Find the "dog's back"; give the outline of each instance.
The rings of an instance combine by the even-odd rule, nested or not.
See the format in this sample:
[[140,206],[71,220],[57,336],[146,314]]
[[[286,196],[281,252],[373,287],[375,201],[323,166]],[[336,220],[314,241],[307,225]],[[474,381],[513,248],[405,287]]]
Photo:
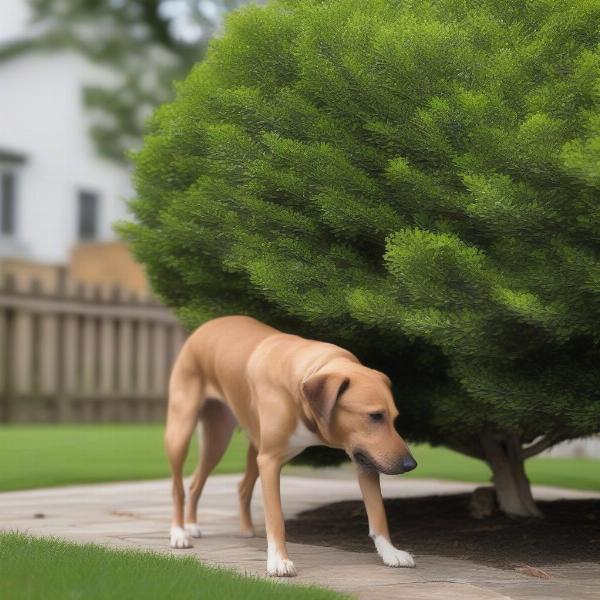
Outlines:
[[240,395],[247,396],[248,390],[245,374],[245,367],[251,354],[264,339],[281,332],[250,317],[242,316],[226,316],[209,321],[197,329],[185,344],[190,347],[182,350],[182,360],[194,362],[207,388],[206,395],[234,400]]

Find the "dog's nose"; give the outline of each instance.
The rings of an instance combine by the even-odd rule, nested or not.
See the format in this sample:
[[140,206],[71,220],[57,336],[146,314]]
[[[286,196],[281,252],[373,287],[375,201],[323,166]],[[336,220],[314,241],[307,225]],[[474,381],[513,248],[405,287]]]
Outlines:
[[403,458],[402,465],[403,472],[408,472],[414,470],[417,466],[417,464],[414,458],[410,454]]

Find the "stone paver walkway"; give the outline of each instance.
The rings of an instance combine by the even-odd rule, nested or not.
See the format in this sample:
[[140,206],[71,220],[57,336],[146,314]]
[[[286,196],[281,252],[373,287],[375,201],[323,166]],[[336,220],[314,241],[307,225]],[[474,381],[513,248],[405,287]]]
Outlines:
[[[244,539],[237,536],[237,501],[236,486],[239,476],[213,476],[209,480],[200,504],[200,519],[204,535],[191,550],[171,551],[168,547],[170,497],[168,481],[102,484],[6,493],[0,493],[0,530],[18,530],[41,536],[56,536],[78,542],[92,542],[116,548],[124,547],[197,556],[200,561],[230,568],[260,576],[264,575],[266,555],[259,485],[253,504],[259,538]],[[351,593],[361,600],[485,600],[489,599],[600,600],[600,564],[580,563],[549,568],[552,579],[537,579],[516,572],[479,565],[463,560],[427,555],[416,555],[417,569],[390,569],[381,564],[376,554],[353,553],[330,548],[289,543],[289,552],[299,572],[293,582],[312,583]],[[347,479],[287,475],[282,478],[282,493],[286,518],[325,503],[360,497],[357,483]],[[384,493],[389,496],[415,496],[469,491],[474,487],[470,484],[425,480],[390,478],[383,481]],[[596,494],[537,487],[535,492],[537,498],[600,496]]]

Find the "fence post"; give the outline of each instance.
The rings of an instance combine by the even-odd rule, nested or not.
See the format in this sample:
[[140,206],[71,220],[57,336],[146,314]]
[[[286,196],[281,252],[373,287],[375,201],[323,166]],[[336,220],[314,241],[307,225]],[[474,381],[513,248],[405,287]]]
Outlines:
[[81,374],[80,393],[82,397],[82,414],[84,421],[89,422],[93,420],[92,405],[92,398],[96,383],[96,375],[97,357],[96,346],[97,342],[96,329],[96,319],[93,317],[86,317],[83,322],[82,331],[81,366]]
[[[137,361],[137,366],[135,387],[137,396],[147,396],[149,389],[150,363],[149,359],[150,355],[150,346],[149,348],[150,338],[149,331],[150,325],[144,321],[138,322],[136,347],[137,349],[137,356],[133,359]],[[141,409],[137,411],[137,419],[142,420],[146,419],[148,413],[147,406],[141,405]]]
[[154,326],[154,333],[152,342],[154,354],[154,358],[152,388],[152,392],[156,394],[164,394],[166,388],[168,351],[167,344],[167,334],[165,325],[157,322]]
[[114,355],[115,341],[115,329],[113,319],[106,318],[101,321],[100,330],[100,353],[99,357],[100,365],[100,373],[98,389],[102,395],[110,396],[114,392],[115,370],[115,359]]
[[[153,363],[152,392],[152,396],[164,396],[167,391],[167,372],[168,366],[167,362],[169,357],[168,339],[166,327],[163,323],[155,323],[153,330],[152,343],[154,355]],[[151,408],[151,412],[153,419],[163,414],[163,409],[154,402]]]
[[133,363],[136,359],[133,355],[133,324],[130,319],[124,318],[120,321],[118,344],[120,348],[118,369],[119,375],[119,393],[123,395],[131,393],[133,386],[133,379],[132,375]]
[[8,355],[7,349],[12,345],[8,339],[9,333],[8,311],[0,309],[0,422],[8,422],[8,415],[9,409],[8,404],[9,390]]
[[63,337],[62,360],[61,388],[60,401],[60,421],[69,421],[73,419],[72,400],[76,393],[78,387],[79,375],[78,371],[80,359],[80,349],[78,347],[78,336],[79,320],[77,316],[73,315],[65,315],[63,321]]
[[33,371],[33,330],[34,318],[32,314],[26,311],[21,310],[17,310],[15,314],[13,336],[14,359],[12,373],[11,397],[9,397],[7,405],[8,409],[9,419],[13,420],[17,414],[18,410],[13,404],[19,396],[26,397],[28,393],[33,390],[32,381],[34,376]]
[[[40,380],[39,391],[44,396],[50,396],[56,398],[58,387],[59,368],[58,361],[58,316],[55,314],[47,314],[41,317],[40,330],[39,350],[40,372]],[[55,403],[52,409],[52,419],[57,421],[60,416],[60,411],[58,407]]]

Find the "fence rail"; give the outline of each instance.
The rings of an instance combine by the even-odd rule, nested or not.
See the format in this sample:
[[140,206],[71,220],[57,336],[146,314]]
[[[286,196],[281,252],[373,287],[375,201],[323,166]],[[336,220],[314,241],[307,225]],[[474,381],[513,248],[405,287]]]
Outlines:
[[186,336],[184,329],[167,309],[155,301],[124,294],[118,289],[110,290],[82,285],[62,285],[52,290],[44,290],[38,281],[24,282],[7,275],[0,283],[0,422],[119,421],[149,421],[162,419],[164,414],[168,376],[173,361]]

